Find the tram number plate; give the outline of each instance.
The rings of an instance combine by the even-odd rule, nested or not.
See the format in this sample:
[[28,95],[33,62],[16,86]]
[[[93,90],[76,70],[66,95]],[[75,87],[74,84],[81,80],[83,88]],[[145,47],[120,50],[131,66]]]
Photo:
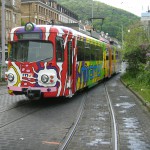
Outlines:
[[35,97],[39,97],[41,94],[41,90],[37,89],[28,89],[27,93],[29,94],[33,94]]

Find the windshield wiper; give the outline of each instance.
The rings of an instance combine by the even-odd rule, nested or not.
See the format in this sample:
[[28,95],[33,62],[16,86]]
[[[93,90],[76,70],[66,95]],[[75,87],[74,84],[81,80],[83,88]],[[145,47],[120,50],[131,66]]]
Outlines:
[[14,58],[9,58],[10,61],[15,61],[23,63],[23,62],[18,60]]
[[12,61],[18,61],[18,60],[14,58],[10,58],[7,60]]
[[39,60],[38,60],[35,62],[43,61],[47,60],[52,58],[53,57],[49,57]]

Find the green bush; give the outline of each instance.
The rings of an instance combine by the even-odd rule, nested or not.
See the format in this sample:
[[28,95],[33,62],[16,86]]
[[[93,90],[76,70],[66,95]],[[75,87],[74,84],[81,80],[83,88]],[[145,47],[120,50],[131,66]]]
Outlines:
[[128,71],[121,77],[124,82],[125,82],[127,86],[131,88],[131,89],[135,91],[140,95],[141,95],[146,102],[150,102],[150,71],[142,69],[144,70],[142,71],[144,72],[140,71],[134,76],[132,75],[134,74]]

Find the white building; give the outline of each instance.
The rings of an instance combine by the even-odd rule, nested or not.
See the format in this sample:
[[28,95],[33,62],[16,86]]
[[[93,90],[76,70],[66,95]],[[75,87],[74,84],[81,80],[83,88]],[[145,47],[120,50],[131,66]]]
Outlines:
[[141,22],[144,23],[142,24],[147,26],[150,25],[150,10],[147,12],[145,12],[141,14]]

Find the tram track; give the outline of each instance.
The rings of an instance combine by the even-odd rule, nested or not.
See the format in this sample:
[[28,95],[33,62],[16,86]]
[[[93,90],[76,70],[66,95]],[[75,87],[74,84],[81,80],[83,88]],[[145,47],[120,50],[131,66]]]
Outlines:
[[[4,109],[0,111],[0,130],[3,130],[3,128],[6,128],[20,121],[25,119],[27,117],[34,114],[35,113],[39,112],[47,108],[51,109],[62,103],[62,101],[58,98],[54,98],[57,100],[55,101],[50,100],[52,101],[44,100],[46,101],[41,101],[35,100],[37,101],[32,101],[26,100],[24,96],[23,98],[25,99],[20,100],[22,101],[17,101],[12,104],[13,103],[8,104]],[[19,96],[15,96],[16,98]],[[81,107],[80,109],[82,109]],[[11,99],[10,100],[11,102]]]
[[[1,119],[0,125],[0,129],[2,129],[2,128],[14,123],[26,117],[39,111],[43,109],[40,107],[36,107],[36,105],[34,109],[34,106],[31,110],[30,107],[28,110],[29,102],[26,101],[26,102],[20,105],[10,108],[0,112],[0,121]],[[14,115],[11,114],[16,114]]]
[[[2,139],[12,139],[13,141],[17,138],[21,143],[24,142],[24,139],[28,140],[27,136],[28,137],[31,136],[31,139],[36,141],[39,137],[40,139],[38,145],[46,148],[48,143],[57,143],[57,142],[48,142],[46,138],[52,137],[49,139],[53,139],[55,136],[57,140],[58,139],[58,144],[61,139],[63,139],[64,135],[68,133],[69,128],[73,126],[74,125],[73,121],[76,113],[71,115],[73,116],[70,119],[71,110],[74,110],[75,113],[78,108],[78,104],[80,107],[80,101],[76,101],[74,97],[72,100],[63,100],[59,98],[55,98],[53,101],[51,100],[46,99],[45,101],[28,101],[23,105],[19,107],[15,107],[2,113],[0,113],[0,127]],[[29,143],[30,148],[32,149],[37,145],[30,145]],[[67,110],[67,105],[76,107],[74,108],[69,107],[69,109]],[[10,143],[9,148],[6,144],[7,149],[12,149],[11,148],[12,146]],[[34,131],[37,135],[36,137],[32,136],[32,135]],[[1,146],[4,147],[5,143],[1,143],[1,138],[0,140]],[[56,145],[52,145],[53,149],[54,149],[58,146]],[[55,119],[55,117],[58,118],[64,118],[59,122],[59,120],[61,119]],[[59,133],[59,130],[56,134],[56,129],[58,129],[62,132]],[[16,147],[16,149],[20,146],[12,144]],[[54,122],[58,122],[60,123],[61,124],[56,123]],[[69,117],[69,120],[66,119]],[[69,111],[70,111],[69,115],[68,112]],[[29,142],[33,143],[29,140]],[[71,105],[74,104],[75,102],[75,105]],[[27,134],[30,133],[32,134]],[[49,134],[52,133],[54,134]],[[40,133],[40,138],[39,136]]]
[[[108,81],[100,84],[90,89],[91,90],[83,91],[80,95],[79,93],[68,101],[59,101],[59,99],[55,99],[52,103],[52,99],[49,101],[27,101],[21,97],[17,98],[21,98],[11,103],[11,98],[8,102],[8,106],[18,106],[0,113],[0,149],[6,149],[10,150],[15,149],[20,149],[20,145],[26,149],[64,150],[81,149],[92,150],[90,149],[101,150],[114,150],[123,149],[124,145],[124,142],[126,142],[126,149],[130,148],[128,141],[134,143],[130,146],[135,147],[141,148],[140,144],[135,145],[134,140],[141,142],[146,150],[149,148],[148,143],[142,141],[149,141],[149,137],[144,139],[145,133],[132,118],[135,117],[129,112],[137,105],[132,105],[132,107],[126,108],[128,107],[122,108],[123,104],[126,106],[133,101],[133,97],[128,101],[127,96],[125,99],[124,95],[127,93],[124,88],[115,81],[111,79]],[[128,121],[128,117],[124,118],[125,115],[124,112],[129,113],[129,123],[134,126],[126,126],[126,122]],[[137,135],[131,134],[128,139],[129,132],[126,131],[132,131],[132,133],[137,133]],[[118,115],[122,115],[122,117],[118,119]],[[144,117],[140,117],[138,120],[142,119]],[[141,109],[137,108],[136,112]],[[139,131],[135,131],[137,127]],[[124,101],[127,100],[126,104]],[[132,139],[129,138],[132,136]],[[7,142],[5,142],[7,138]]]
[[76,126],[77,127],[80,120],[82,116],[84,109],[85,101],[87,97],[87,95],[85,95],[82,99],[81,104],[77,112],[76,120],[74,122],[68,133],[69,134],[67,134],[65,139],[62,139],[65,141],[62,141],[62,143],[58,149],[59,150],[65,150],[66,149],[74,134],[76,130]]
[[[0,115],[0,129],[2,130],[3,128],[12,124],[27,117],[28,116],[33,114],[37,112],[42,110],[43,108],[43,110],[48,107],[51,108],[52,108],[56,105],[55,104],[59,103],[59,98],[57,102],[53,101],[50,101],[46,100],[40,101],[36,100],[34,101],[26,100],[25,98],[20,101],[17,101],[13,103],[11,103],[5,106],[4,105],[2,110],[1,108]],[[15,96],[16,98],[18,97],[16,96]]]
[[[107,103],[110,114],[111,122],[111,128],[112,142],[111,140],[112,148],[114,150],[118,150],[119,146],[118,147],[118,142],[117,127],[115,115],[113,107],[111,101],[111,97],[109,95],[107,88],[107,84],[105,81],[104,83],[100,84],[104,86],[105,96],[107,100]],[[85,100],[87,99],[88,95],[87,93],[86,95],[82,100],[81,105],[77,113],[77,118],[76,120],[70,129],[70,130],[60,146],[59,146],[58,150],[64,150],[68,149],[68,145],[71,143],[71,139],[72,139],[79,123],[81,121],[84,110],[85,104]]]
[[[2,129],[10,126],[15,123],[20,121],[23,120],[29,116],[34,114],[42,110],[43,109],[45,109],[45,106],[43,107],[42,108],[37,100],[34,104],[34,101],[22,100],[24,101],[20,101],[14,105],[10,105],[8,108],[8,106],[1,111],[0,112],[0,120],[2,120],[0,124],[0,130],[4,130]],[[70,127],[69,126],[68,131],[66,134],[60,142],[58,149],[59,150],[63,150],[67,149],[69,144],[70,144],[73,137],[75,133],[79,123],[84,113],[85,106],[85,102],[88,98],[88,91],[85,91],[82,96],[83,96],[81,101],[79,109],[77,110],[75,119],[72,123]],[[112,146],[114,150],[118,150],[118,141],[117,130],[117,126],[115,120],[115,116],[112,104],[111,103],[111,99],[108,92],[107,87],[107,83],[102,83],[101,86],[104,86],[105,96],[107,100],[108,108],[109,106],[109,111],[111,115],[111,126],[112,142]],[[16,115],[12,117],[8,117],[8,114],[15,114],[16,111],[21,112]],[[53,108],[53,105],[50,105],[49,108]],[[6,118],[8,119],[3,119]]]
[[113,150],[118,150],[118,142],[117,127],[116,120],[114,110],[112,104],[111,99],[108,92],[107,87],[107,83],[104,83],[104,86],[107,98],[108,103],[110,110],[111,115],[112,129],[112,138]]
[[4,106],[3,109],[0,110],[0,114],[6,112],[17,108],[27,104],[28,102],[29,101],[24,101],[20,104],[19,104],[12,106]]
[[5,128],[3,127],[9,126],[9,125],[14,123],[32,114],[40,110],[41,109],[37,109],[35,110],[23,115],[22,116],[12,120],[13,121],[8,121],[8,122],[3,124],[1,123],[0,125],[0,129]]

